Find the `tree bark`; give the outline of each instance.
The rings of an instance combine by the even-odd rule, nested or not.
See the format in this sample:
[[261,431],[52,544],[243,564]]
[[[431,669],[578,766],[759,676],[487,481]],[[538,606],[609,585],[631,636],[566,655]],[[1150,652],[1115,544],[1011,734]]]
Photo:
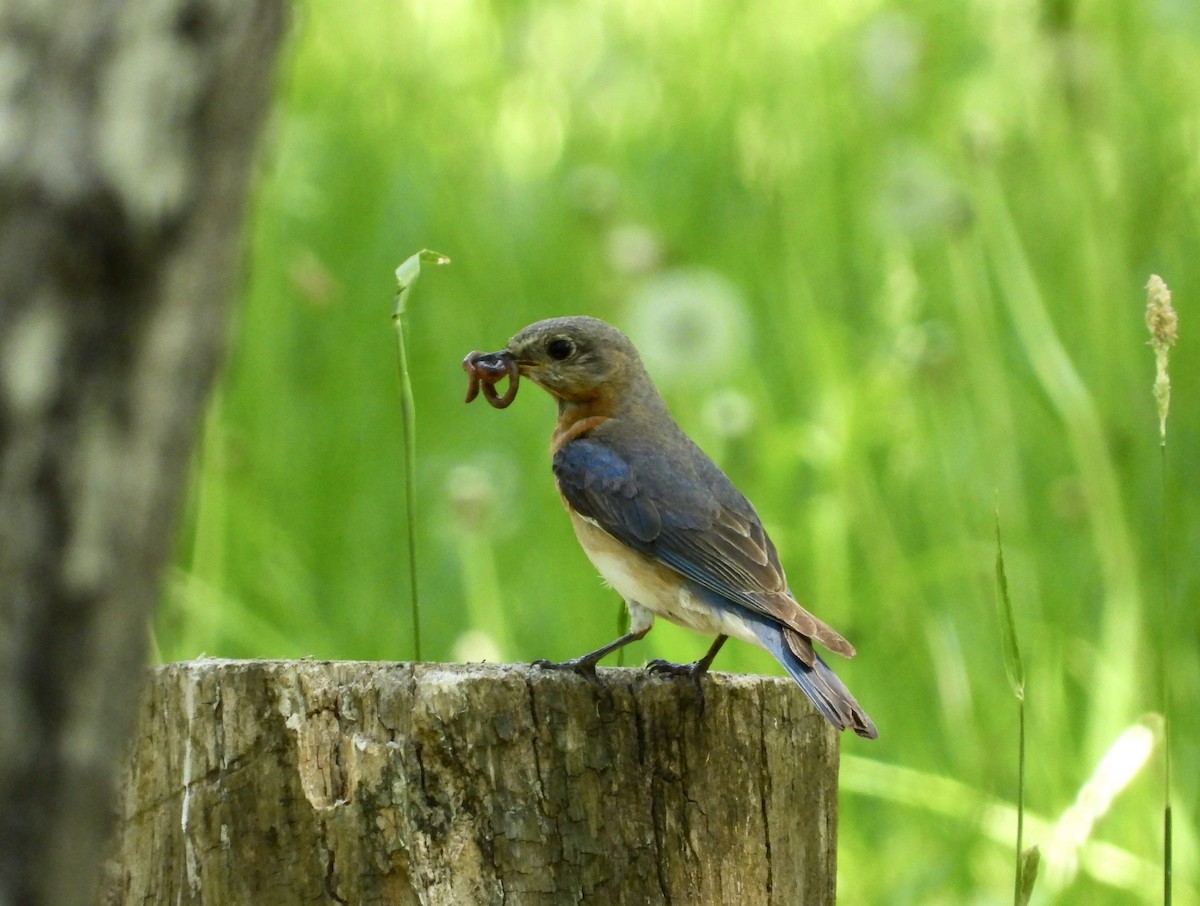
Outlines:
[[270,70],[285,18],[280,0],[108,0],[5,0],[0,12],[0,906],[94,902],[97,870],[111,826],[119,759],[137,705],[149,616],[158,597],[195,428],[219,359],[253,148],[270,96]]
[[478,904],[689,904],[817,906],[834,902],[838,737],[790,681],[719,674],[706,679],[706,708],[699,716],[690,682],[649,677],[641,670],[601,669],[598,687],[572,674],[515,666],[204,661],[159,667],[144,694],[128,767],[123,811],[103,903],[257,904],[334,903],[442,906]]

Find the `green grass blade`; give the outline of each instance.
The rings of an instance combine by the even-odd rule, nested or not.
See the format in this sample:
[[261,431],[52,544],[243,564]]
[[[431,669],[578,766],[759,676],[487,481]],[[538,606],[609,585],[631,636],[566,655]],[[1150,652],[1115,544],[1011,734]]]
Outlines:
[[996,581],[996,599],[1002,638],[1005,667],[1012,691],[1018,700],[1023,701],[1025,680],[1010,597],[1005,570],[998,507],[995,514],[996,559],[995,563]]
[[998,505],[994,511],[996,547],[996,599],[1003,640],[1005,667],[1012,690],[1018,701],[1019,724],[1018,731],[1018,775],[1016,853],[1014,892],[1014,906],[1023,906],[1028,902],[1037,873],[1038,853],[1036,846],[1027,851],[1023,850],[1024,819],[1025,745],[1025,679],[1004,563]]
[[1110,667],[1141,646],[1142,600],[1135,540],[1123,501],[1119,472],[1106,431],[1101,403],[1089,387],[1051,312],[1055,302],[1035,266],[999,179],[985,174],[979,191],[980,217],[1002,302],[1009,313],[1012,329],[1041,388],[1061,421],[1068,450],[1075,463],[1088,511],[1088,523],[1103,591],[1097,606],[1098,619],[1087,712],[1083,720],[1083,752],[1087,758],[1097,757],[1135,708],[1135,687],[1124,674]]
[[1163,903],[1168,906],[1172,903],[1173,872],[1172,855],[1173,850],[1172,843],[1172,810],[1169,802],[1164,808],[1164,823],[1163,827],[1164,845],[1163,888]]
[[[1017,819],[1015,804],[991,796],[983,790],[942,775],[845,753],[841,754],[840,791],[938,816],[966,829],[977,829],[985,838],[1005,847],[1011,842]],[[1138,902],[1160,881],[1160,865],[1125,848],[1100,840],[1090,833],[1077,838],[1073,847],[1046,845],[1038,866],[1044,870],[1046,901],[1051,902],[1082,873],[1095,882],[1122,893],[1124,902]],[[1032,836],[1052,841],[1058,823],[1048,816],[1032,812],[1025,816]],[[1196,901],[1200,892],[1185,879],[1180,898],[1189,903]]]
[[1020,854],[1019,863],[1019,880],[1017,892],[1016,906],[1028,906],[1040,866],[1040,850],[1038,846],[1034,845]]

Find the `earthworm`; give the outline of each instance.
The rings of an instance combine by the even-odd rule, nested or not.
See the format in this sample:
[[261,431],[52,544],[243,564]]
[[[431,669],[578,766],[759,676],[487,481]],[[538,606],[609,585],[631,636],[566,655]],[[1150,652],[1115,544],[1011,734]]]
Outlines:
[[[507,352],[487,353],[472,351],[463,360],[462,367],[468,373],[469,383],[466,398],[467,403],[473,401],[482,389],[483,396],[492,407],[499,409],[507,408],[515,398],[519,381],[519,369],[515,360]],[[509,382],[507,389],[502,396],[497,393],[495,385],[507,375]]]

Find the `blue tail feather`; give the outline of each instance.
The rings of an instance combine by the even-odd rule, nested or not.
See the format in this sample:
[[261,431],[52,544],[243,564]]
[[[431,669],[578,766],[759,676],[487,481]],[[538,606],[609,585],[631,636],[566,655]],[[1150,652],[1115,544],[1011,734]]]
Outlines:
[[820,656],[816,655],[812,666],[805,664],[789,647],[783,637],[783,629],[778,626],[760,626],[756,624],[753,629],[767,649],[782,665],[826,719],[838,729],[851,729],[860,736],[872,739],[877,738],[878,732],[874,724],[846,687]]
[[860,736],[872,739],[877,738],[878,732],[875,725],[843,683],[816,653],[811,666],[802,661],[789,646],[784,636],[785,628],[765,615],[756,613],[706,590],[693,589],[727,616],[732,617],[752,631],[762,644],[781,664],[825,718],[839,730],[850,729]]

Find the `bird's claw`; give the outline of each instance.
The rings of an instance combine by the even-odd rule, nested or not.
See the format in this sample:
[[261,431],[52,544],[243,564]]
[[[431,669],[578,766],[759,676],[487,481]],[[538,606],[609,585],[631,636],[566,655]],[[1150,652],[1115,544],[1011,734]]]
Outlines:
[[584,658],[576,658],[561,662],[557,662],[541,659],[533,661],[531,665],[542,669],[563,670],[571,671],[584,678],[594,685],[600,686],[600,682],[597,674],[595,661]]
[[680,664],[656,658],[647,662],[647,670],[654,675],[680,677],[687,677],[692,681],[699,716],[704,713],[706,703],[703,685],[703,677],[707,673],[708,665],[700,661],[688,664]]
[[649,672],[660,675],[677,676],[692,676],[695,671],[696,664],[680,664],[656,658],[647,662],[646,668]]

